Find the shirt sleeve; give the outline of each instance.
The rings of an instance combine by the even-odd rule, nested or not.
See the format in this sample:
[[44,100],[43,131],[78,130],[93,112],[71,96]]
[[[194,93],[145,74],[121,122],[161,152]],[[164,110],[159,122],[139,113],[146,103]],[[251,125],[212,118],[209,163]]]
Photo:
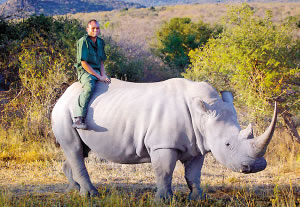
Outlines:
[[87,41],[88,40],[82,39],[78,41],[77,46],[77,60],[80,61],[88,61],[88,52]]

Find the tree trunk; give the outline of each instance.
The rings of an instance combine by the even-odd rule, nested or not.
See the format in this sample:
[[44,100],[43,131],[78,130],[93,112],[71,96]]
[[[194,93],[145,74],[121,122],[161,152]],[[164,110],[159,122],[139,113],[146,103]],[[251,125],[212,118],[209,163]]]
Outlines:
[[288,129],[289,132],[293,139],[294,137],[295,139],[299,144],[300,142],[300,138],[299,134],[297,130],[297,127],[295,123],[292,119],[292,115],[290,113],[286,112],[285,111],[282,115],[283,118],[286,125],[287,125]]

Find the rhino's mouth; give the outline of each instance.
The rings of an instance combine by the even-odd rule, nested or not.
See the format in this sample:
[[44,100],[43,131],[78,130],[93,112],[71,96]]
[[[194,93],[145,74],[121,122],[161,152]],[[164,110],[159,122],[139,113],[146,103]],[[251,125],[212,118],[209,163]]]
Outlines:
[[250,173],[254,173],[264,170],[266,168],[267,164],[266,160],[262,157],[257,159],[251,164],[251,165],[245,162],[243,162],[241,167],[240,172],[243,173],[247,174]]

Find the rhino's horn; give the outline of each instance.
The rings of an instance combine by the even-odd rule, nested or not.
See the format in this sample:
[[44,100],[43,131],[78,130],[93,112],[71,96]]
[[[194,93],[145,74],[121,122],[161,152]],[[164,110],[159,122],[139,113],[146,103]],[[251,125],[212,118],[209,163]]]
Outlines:
[[268,145],[271,140],[272,137],[274,132],[277,118],[277,105],[275,101],[274,112],[273,117],[270,125],[267,129],[263,134],[259,136],[254,139],[250,140],[252,143],[254,150],[254,156],[257,157],[262,157],[265,153]]

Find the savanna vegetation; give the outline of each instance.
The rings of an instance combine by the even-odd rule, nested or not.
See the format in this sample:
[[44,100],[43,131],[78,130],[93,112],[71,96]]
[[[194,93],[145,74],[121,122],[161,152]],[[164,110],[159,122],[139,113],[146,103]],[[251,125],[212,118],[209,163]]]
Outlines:
[[153,50],[155,54],[159,57],[172,69],[178,72],[183,72],[188,65],[190,64],[190,60],[188,56],[189,51],[196,49],[205,45],[209,38],[213,38],[222,32],[222,27],[218,25],[212,28],[209,24],[205,24],[204,22],[200,21],[197,23],[192,22],[190,18],[172,18],[169,22],[165,22],[162,26],[157,33],[157,44],[153,44]]
[[[268,125],[274,102],[277,101],[279,109],[279,123],[266,155],[269,167],[257,177],[232,173],[216,164],[214,158],[209,158],[212,167],[204,168],[202,186],[210,197],[207,201],[189,203],[186,199],[188,190],[184,188],[184,171],[180,166],[174,179],[177,199],[164,206],[267,206],[297,206],[300,202],[299,178],[300,174],[300,150],[297,142],[299,127],[299,80],[300,48],[299,33],[300,11],[295,12],[295,7],[280,20],[276,20],[277,10],[258,15],[259,8],[245,4],[228,8],[218,21],[208,21],[206,17],[182,15],[183,11],[175,12],[180,8],[187,10],[193,7],[182,6],[116,11],[110,13],[86,14],[85,18],[99,16],[103,37],[106,43],[105,48],[108,58],[104,65],[110,76],[124,80],[137,82],[159,80],[174,77],[183,77],[198,81],[208,81],[219,90],[231,90],[235,95],[235,104],[243,127],[251,121],[258,133]],[[92,180],[105,184],[99,186],[100,198],[81,198],[76,194],[22,194],[22,188],[27,188],[28,175],[32,176],[31,185],[46,184],[40,189],[29,190],[33,192],[44,192],[48,185],[59,185],[67,181],[61,172],[62,151],[54,145],[54,137],[51,131],[50,115],[53,105],[66,88],[76,80],[76,70],[74,66],[76,55],[76,42],[84,33],[86,20],[79,15],[64,17],[32,16],[26,19],[14,20],[0,19],[0,87],[6,90],[0,92],[0,180],[4,186],[10,186],[0,191],[0,206],[154,206],[154,178],[148,164],[137,167],[124,167],[89,158],[87,162],[88,170],[93,170]],[[179,16],[162,17],[161,15],[171,11]],[[121,170],[128,171],[127,175],[120,175]],[[14,183],[19,187],[13,188],[9,183]],[[147,190],[137,187],[141,183]],[[134,33],[130,30],[136,22]],[[217,5],[215,11],[221,8]]]

